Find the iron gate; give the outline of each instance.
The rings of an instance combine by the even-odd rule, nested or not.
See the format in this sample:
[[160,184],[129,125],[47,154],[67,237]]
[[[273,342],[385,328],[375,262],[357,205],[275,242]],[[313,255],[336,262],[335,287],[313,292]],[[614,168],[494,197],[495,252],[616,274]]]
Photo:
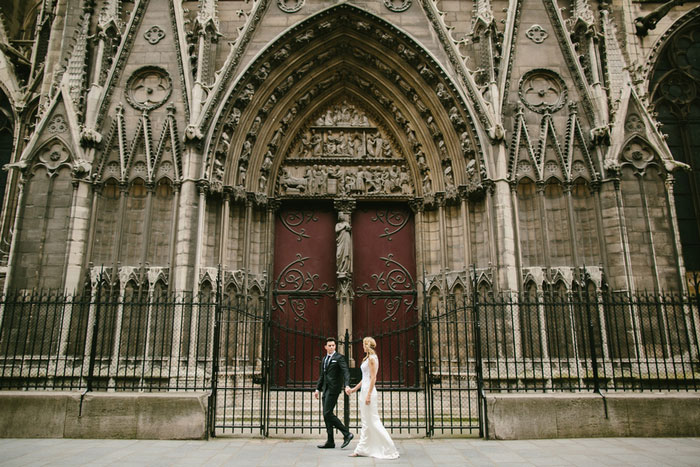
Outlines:
[[[282,323],[271,318],[268,303],[248,297],[236,297],[235,301],[222,300],[217,308],[214,343],[215,349],[210,405],[211,411],[211,435],[231,433],[248,433],[266,436],[298,434],[322,434],[325,430],[320,402],[312,396],[319,370],[326,336],[336,334],[301,320],[292,320]],[[384,426],[393,433],[421,436],[439,434],[481,434],[480,396],[478,390],[478,347],[471,342],[478,334],[473,307],[466,305],[467,301],[449,300],[434,306],[427,296],[418,321],[399,328],[386,327],[363,335],[352,335],[348,332],[338,338],[339,351],[349,357],[355,369],[351,369],[351,379],[358,382],[361,357],[355,349],[361,348],[362,338],[369,334],[375,338],[380,359],[380,373],[377,387],[380,394],[379,410]],[[353,432],[360,430],[359,395],[339,397],[337,412]],[[391,374],[383,375],[381,371],[392,372],[391,360],[405,365],[406,350],[417,353],[415,375],[398,381]],[[279,372],[286,376],[291,370],[297,378],[284,379]]]

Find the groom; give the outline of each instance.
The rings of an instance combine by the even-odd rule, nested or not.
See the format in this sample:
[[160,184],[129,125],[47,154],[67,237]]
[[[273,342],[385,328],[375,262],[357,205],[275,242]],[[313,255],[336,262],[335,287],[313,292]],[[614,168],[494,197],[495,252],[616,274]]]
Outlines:
[[333,428],[337,428],[343,435],[343,443],[341,449],[347,446],[354,436],[342,423],[334,413],[335,408],[339,394],[344,389],[340,384],[344,384],[345,388],[349,389],[349,370],[344,356],[335,351],[337,344],[335,338],[329,336],[326,340],[325,347],[327,354],[322,361],[321,372],[314,395],[317,400],[321,391],[323,395],[322,400],[324,421],[327,429],[327,440],[325,444],[317,446],[320,448],[335,448]]

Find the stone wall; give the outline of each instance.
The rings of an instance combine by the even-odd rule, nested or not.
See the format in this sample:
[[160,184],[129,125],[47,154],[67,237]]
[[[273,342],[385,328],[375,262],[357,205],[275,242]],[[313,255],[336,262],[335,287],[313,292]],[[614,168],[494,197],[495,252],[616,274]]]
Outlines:
[[173,393],[88,393],[81,397],[81,392],[62,392],[34,391],[24,392],[0,391],[0,438],[94,438],[117,439],[207,439],[207,428],[208,394],[187,392]]
[[694,393],[648,393],[569,393],[547,394],[487,394],[486,399],[486,436],[490,439],[522,439],[600,437],[663,437],[700,436],[700,394]]

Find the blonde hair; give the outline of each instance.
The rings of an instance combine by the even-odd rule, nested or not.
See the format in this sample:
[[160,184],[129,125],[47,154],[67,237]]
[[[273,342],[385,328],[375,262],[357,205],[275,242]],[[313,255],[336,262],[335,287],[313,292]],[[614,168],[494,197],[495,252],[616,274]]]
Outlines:
[[363,361],[367,359],[372,355],[376,355],[375,349],[376,347],[376,343],[375,339],[369,336],[368,336],[363,339],[363,347],[366,351],[366,355],[363,359]]

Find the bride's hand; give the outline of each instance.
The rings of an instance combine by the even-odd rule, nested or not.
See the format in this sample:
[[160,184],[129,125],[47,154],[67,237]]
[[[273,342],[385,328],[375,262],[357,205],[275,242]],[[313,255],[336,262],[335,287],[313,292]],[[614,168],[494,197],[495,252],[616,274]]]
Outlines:
[[368,395],[365,402],[366,405],[370,405],[371,397]]

